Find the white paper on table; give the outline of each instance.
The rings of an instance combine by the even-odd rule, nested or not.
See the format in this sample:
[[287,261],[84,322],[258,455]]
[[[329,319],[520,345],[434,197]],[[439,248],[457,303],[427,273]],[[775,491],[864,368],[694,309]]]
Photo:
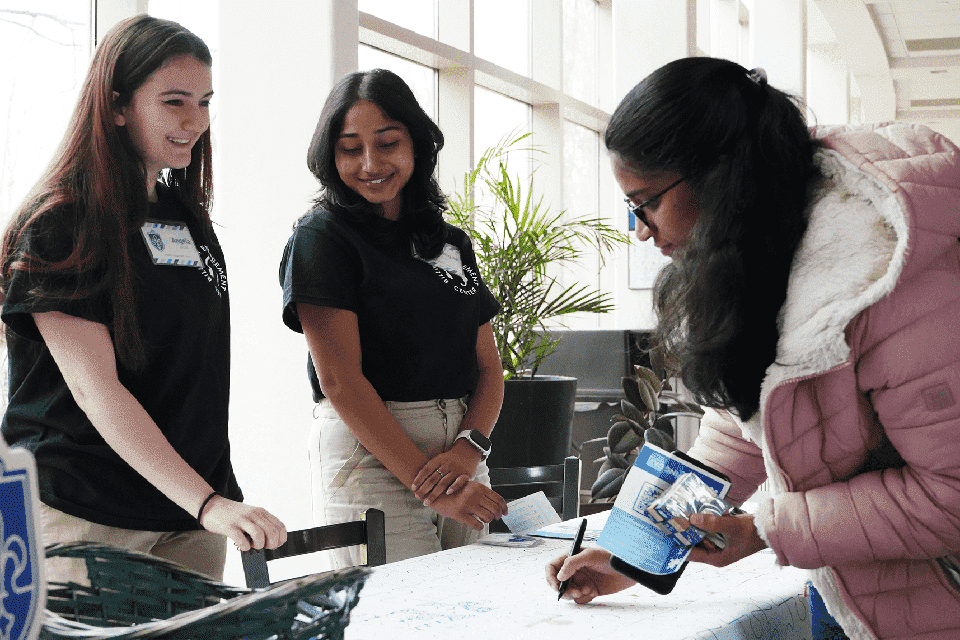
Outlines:
[[508,503],[508,514],[501,519],[513,533],[525,533],[562,521],[547,499],[543,491],[540,491]]
[[[582,518],[575,518],[553,524],[528,533],[530,535],[549,538],[572,539],[576,538]],[[592,542],[597,540],[604,526],[609,515],[609,511],[605,511],[591,517],[588,523],[583,540],[585,542]]]

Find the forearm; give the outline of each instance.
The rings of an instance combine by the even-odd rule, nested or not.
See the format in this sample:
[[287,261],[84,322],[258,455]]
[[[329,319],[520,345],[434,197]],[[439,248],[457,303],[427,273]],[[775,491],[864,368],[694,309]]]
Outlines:
[[198,518],[198,523],[206,530],[230,537],[241,551],[253,548],[275,548],[286,541],[286,530],[284,524],[265,509],[222,498],[207,499],[213,491],[212,487],[180,456],[137,400],[118,383],[115,388],[94,396],[95,402],[86,403],[85,413],[110,447],[114,450],[138,473],[189,514]]
[[477,358],[479,373],[477,385],[467,411],[461,423],[461,431],[470,430],[478,430],[489,438],[499,416],[504,396],[504,388],[503,371],[497,346],[490,322],[479,327],[477,338]]
[[460,431],[476,429],[489,438],[493,430],[501,409],[504,395],[504,386],[502,372],[493,370],[489,370],[481,373],[476,389],[461,423]]
[[104,383],[87,392],[81,405],[93,425],[111,448],[138,473],[176,504],[195,517],[201,504],[213,489],[177,452],[139,402],[119,382],[115,384]]
[[341,419],[348,426],[362,446],[407,487],[411,486],[418,472],[428,458],[407,435],[404,429],[389,411],[369,382],[362,376],[323,388],[324,392]]

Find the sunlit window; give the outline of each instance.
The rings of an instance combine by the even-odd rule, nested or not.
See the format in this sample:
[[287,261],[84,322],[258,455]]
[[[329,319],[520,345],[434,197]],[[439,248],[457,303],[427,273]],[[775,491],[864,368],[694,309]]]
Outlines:
[[[599,204],[599,149],[600,141],[598,132],[568,121],[564,121],[563,206],[567,220],[586,217],[593,218],[600,217]],[[600,265],[600,261],[596,251],[590,246],[580,245],[584,253],[577,265],[571,265],[563,271],[563,282],[568,286],[574,283],[586,282],[595,277]],[[591,314],[579,314],[565,319],[565,323],[568,328],[590,328],[595,326],[596,318]]]
[[521,75],[530,76],[529,0],[482,0],[474,3],[475,20],[474,25],[475,52],[477,56]]
[[360,45],[358,51],[358,68],[363,71],[378,68],[387,69],[397,74],[408,84],[424,111],[436,122],[437,116],[437,82],[436,71],[431,68],[382,51],[365,45]]
[[[530,132],[530,109],[529,105],[478,86],[475,92],[475,107],[474,140],[475,157],[479,158],[489,148],[499,144],[508,136],[514,136]],[[530,153],[523,151],[511,153],[508,158],[508,170],[512,176],[519,176],[520,184],[524,185],[530,176]],[[529,146],[529,138],[520,145],[520,147]]]
[[593,217],[598,216],[599,186],[599,133],[574,123],[567,121],[564,125],[564,209],[573,216],[578,217],[588,216]]
[[0,133],[3,137],[0,146],[0,218],[4,223],[19,205],[48,163],[63,135],[89,64],[92,14],[89,3],[77,0],[5,0],[0,11],[0,60]]
[[395,24],[399,26],[432,38],[436,38],[436,10],[437,0],[404,0],[400,2],[396,0],[359,0],[358,5],[359,10]]
[[596,105],[598,101],[598,89],[597,85],[598,69],[597,7],[596,0],[563,0],[563,85],[565,93],[591,105]]

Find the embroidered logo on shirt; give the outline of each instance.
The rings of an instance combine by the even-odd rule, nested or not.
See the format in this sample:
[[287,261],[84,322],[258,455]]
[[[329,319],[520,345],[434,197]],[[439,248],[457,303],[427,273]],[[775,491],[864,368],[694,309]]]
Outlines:
[[227,290],[227,280],[225,272],[223,268],[213,255],[208,246],[202,245],[198,247],[203,254],[201,261],[197,266],[209,282],[213,284],[218,296],[222,297]]
[[923,397],[926,408],[930,411],[938,411],[953,407],[956,403],[955,398],[948,384],[944,383],[925,389],[921,392]]
[[467,265],[462,265],[462,269],[461,273],[452,273],[433,264],[434,271],[447,283],[452,285],[453,289],[459,293],[466,295],[475,295],[479,287],[479,279],[475,270]]
[[454,290],[465,295],[473,295],[479,290],[479,279],[475,270],[462,262],[459,249],[449,243],[445,244],[443,249],[437,257],[430,260],[426,260],[419,256],[415,246],[411,243],[412,254],[416,259],[421,260],[432,266],[435,271],[445,283],[452,284]]

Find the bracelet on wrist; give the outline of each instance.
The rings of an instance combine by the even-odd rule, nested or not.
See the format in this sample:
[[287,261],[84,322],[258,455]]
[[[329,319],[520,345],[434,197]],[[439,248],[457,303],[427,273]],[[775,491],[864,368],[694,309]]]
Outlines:
[[196,518],[199,524],[202,517],[204,511],[206,507],[210,500],[216,496],[222,497],[220,493],[216,491],[213,491],[205,498],[200,507]]

